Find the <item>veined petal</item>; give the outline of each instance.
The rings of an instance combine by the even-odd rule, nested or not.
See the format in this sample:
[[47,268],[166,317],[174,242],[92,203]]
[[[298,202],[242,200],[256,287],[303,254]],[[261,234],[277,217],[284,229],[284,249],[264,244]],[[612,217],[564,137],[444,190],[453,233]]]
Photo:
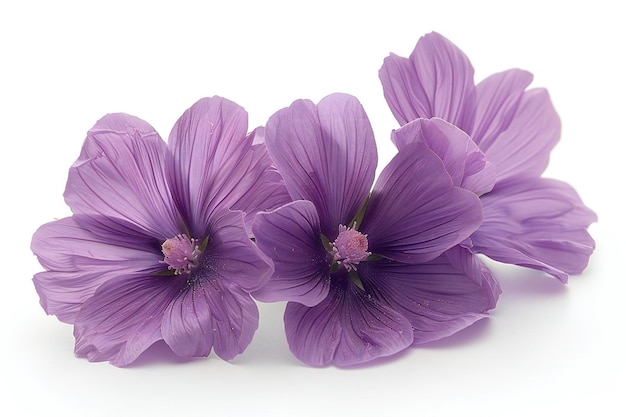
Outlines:
[[193,236],[206,236],[214,212],[228,210],[258,185],[260,173],[267,168],[263,159],[254,153],[252,147],[253,136],[246,136],[247,128],[247,114],[243,108],[233,102],[220,97],[213,97],[199,100],[181,116],[173,128],[169,138],[169,147],[171,151],[166,167],[168,179],[175,201],[184,218],[185,222]]
[[46,313],[56,315],[61,321],[73,323],[83,303],[88,300],[103,283],[121,274],[129,276],[144,275],[162,268],[158,261],[163,257],[147,242],[138,240],[132,245],[122,240],[116,240],[115,235],[104,237],[93,233],[88,229],[77,224],[74,218],[66,218],[45,224],[38,229],[33,236],[31,248],[46,271],[35,275],[34,283],[40,298],[40,302]]
[[471,131],[474,117],[476,94],[473,78],[474,70],[466,55],[446,38],[434,32],[420,38],[409,59],[401,58],[393,54],[386,58],[379,72],[385,97],[395,117],[401,125],[418,118],[438,117],[447,120],[467,132]]
[[496,167],[496,179],[498,183],[510,178],[522,176],[540,176],[547,166],[549,159],[549,154],[560,138],[561,122],[551,102],[548,92],[544,89],[533,89],[525,92],[520,101],[519,106],[507,129],[495,137],[491,142],[480,142],[479,145],[488,158]]
[[512,121],[518,109],[519,103],[527,86],[532,82],[533,74],[519,69],[513,69],[494,74],[479,83],[476,88],[477,95],[475,124],[471,133],[472,138],[482,149],[486,149],[493,145],[493,141],[503,132],[507,130]]
[[363,108],[356,98],[342,94],[334,94],[322,99],[316,107],[311,101],[300,100],[274,114],[268,121],[266,129],[266,143],[269,151],[285,181],[286,186],[293,200],[308,200],[314,203],[319,215],[322,232],[330,239],[336,237],[338,224],[348,224],[356,214],[366,198],[373,182],[377,160],[376,148],[372,129]]
[[108,361],[117,366],[125,366],[132,362],[153,343],[161,339],[161,322],[165,309],[179,292],[181,287],[181,276],[119,276],[100,285],[93,297],[86,301],[77,317],[74,330],[76,341],[75,351],[78,356],[86,357],[91,361]]
[[254,297],[264,302],[282,301],[286,300],[293,301],[309,306],[316,305],[327,297],[330,285],[330,280],[328,255],[321,241],[320,223],[314,204],[308,201],[300,200],[284,206],[270,213],[258,213],[253,228],[253,232],[256,238],[256,243],[261,250],[274,261],[274,273],[268,283],[259,290],[253,293]]
[[426,144],[443,162],[446,170],[452,179],[453,185],[469,190],[478,195],[491,191],[495,182],[495,169],[478,147],[467,134],[455,126],[439,118],[417,119],[392,132],[392,141],[400,149],[412,143],[420,142]]
[[359,268],[359,273],[366,290],[379,302],[386,305],[408,319],[412,323],[415,345],[449,336],[479,320],[487,316],[487,311],[495,307],[500,291],[498,284],[486,266],[466,249],[456,246],[440,256],[428,262],[420,264],[405,264],[387,260],[363,263]]
[[239,287],[218,279],[200,279],[188,283],[187,287],[178,295],[168,307],[163,319],[162,330],[163,338],[173,351],[180,356],[187,357],[207,356],[213,348],[216,354],[223,359],[228,360],[243,352],[251,341],[254,333],[258,326],[258,311],[256,305],[248,293]]
[[344,272],[342,277],[338,277],[338,282],[331,288],[328,297],[314,307],[309,307],[293,302],[288,303],[285,312],[285,327],[288,343],[293,354],[304,363],[314,366],[323,366],[332,363],[341,366],[353,365],[397,353],[410,345],[413,339],[411,326],[406,318],[369,296],[357,286],[350,283],[347,276]]
[[484,220],[480,228],[472,235],[473,251],[482,253],[501,262],[515,264],[543,271],[554,276],[563,282],[567,282],[568,274],[580,274],[587,265],[589,258],[595,247],[595,243],[587,231],[587,227],[597,220],[595,213],[586,207],[572,187],[563,182],[542,178],[530,178],[511,183],[497,185],[492,192],[482,197]]
[[102,226],[121,233],[148,236],[165,239],[178,233],[178,214],[172,203],[164,172],[164,162],[167,152],[167,147],[156,132],[145,122],[135,117],[123,114],[110,114],[98,121],[88,134],[79,157],[70,169],[65,194],[66,201],[74,213],[89,216],[98,216],[106,219]]
[[401,149],[381,174],[375,185],[360,228],[368,237],[370,252],[397,261],[413,263],[425,262],[438,256],[443,252],[467,238],[480,224],[482,219],[481,204],[478,197],[469,191],[453,186],[451,178],[446,172],[441,159],[422,143],[413,143]]

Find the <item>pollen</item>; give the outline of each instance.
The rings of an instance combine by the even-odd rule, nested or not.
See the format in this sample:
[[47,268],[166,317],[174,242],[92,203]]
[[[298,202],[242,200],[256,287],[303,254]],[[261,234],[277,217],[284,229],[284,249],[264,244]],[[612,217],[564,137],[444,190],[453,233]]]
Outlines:
[[180,234],[167,240],[161,245],[164,258],[161,262],[167,264],[169,270],[173,270],[176,275],[186,273],[190,273],[198,264],[198,258],[202,252],[199,247],[197,239],[190,238],[185,234]]
[[338,264],[344,266],[347,271],[356,270],[357,265],[371,255],[371,252],[368,252],[368,244],[367,235],[361,233],[353,228],[350,228],[340,224],[339,229],[339,233],[336,239],[332,244],[332,253],[334,261]]

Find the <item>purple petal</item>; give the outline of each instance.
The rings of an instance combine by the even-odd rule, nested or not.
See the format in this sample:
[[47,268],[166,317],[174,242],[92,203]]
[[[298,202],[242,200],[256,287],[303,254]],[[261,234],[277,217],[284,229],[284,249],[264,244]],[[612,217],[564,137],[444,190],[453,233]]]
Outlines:
[[398,130],[392,132],[392,141],[400,150],[411,143],[421,142],[427,145],[443,162],[446,170],[452,179],[453,185],[461,187],[480,195],[490,191],[495,183],[495,170],[493,165],[487,161],[485,156],[467,134],[455,126],[441,119],[435,118],[431,119],[418,119],[409,123]]
[[437,117],[447,120],[467,132],[471,131],[473,122],[476,94],[473,80],[474,70],[465,54],[452,43],[438,33],[433,32],[420,38],[409,59],[399,57],[393,54],[386,58],[379,74],[383,87],[385,98],[398,122],[402,125],[415,119]]
[[269,119],[266,129],[266,142],[269,151],[284,179],[288,190],[293,200],[309,200],[314,203],[320,218],[322,232],[330,239],[336,237],[338,224],[348,224],[356,214],[366,198],[373,182],[377,160],[376,148],[372,128],[362,107],[356,98],[348,95],[334,94],[325,98],[316,106],[312,102],[302,100],[294,102],[290,107],[279,111]]
[[486,266],[466,249],[456,246],[428,263],[418,264],[404,264],[386,260],[365,263],[359,266],[359,274],[367,291],[382,304],[385,304],[409,320],[413,326],[414,344],[424,343],[449,336],[479,320],[487,316],[487,311],[495,307],[500,291],[498,284]]
[[78,160],[71,166],[65,194],[66,201],[74,213],[92,217],[97,216],[104,219],[100,227],[125,234],[142,235],[165,239],[176,235],[180,231],[177,222],[178,214],[171,201],[169,190],[165,180],[164,165],[167,147],[156,132],[145,122],[132,116],[121,114],[111,114],[98,121],[94,127],[89,131]]
[[496,137],[491,142],[479,143],[479,145],[488,158],[496,167],[497,183],[501,182],[508,178],[513,178],[517,176],[540,176],[547,166],[550,152],[559,140],[561,127],[560,120],[552,104],[547,91],[543,89],[533,89],[524,93],[521,99],[516,113],[512,116],[512,120],[507,129]]
[[243,352],[251,341],[254,333],[258,326],[258,311],[256,305],[247,292],[236,286],[230,285],[224,281],[216,279],[201,279],[190,283],[176,298],[169,306],[163,318],[162,330],[163,338],[173,351],[180,356],[187,357],[208,356],[212,348],[219,357],[228,360]]
[[275,167],[265,145],[263,128],[257,128],[250,135],[253,144],[251,148],[252,158],[249,175],[256,179],[248,191],[236,202],[232,206],[232,210],[240,210],[246,214],[245,218],[246,228],[251,236],[253,237],[250,230],[256,213],[260,211],[269,211],[277,208],[291,201],[289,194],[285,186],[283,178]]
[[105,282],[83,306],[76,320],[74,332],[76,343],[75,351],[78,356],[86,357],[91,361],[108,361],[117,366],[124,366],[129,364],[156,341],[161,339],[161,322],[164,310],[178,294],[182,284],[180,276],[156,276],[120,276]]
[[568,274],[579,274],[584,270],[595,247],[595,242],[586,230],[589,225],[597,220],[595,213],[586,207],[572,187],[565,183],[551,179],[533,178],[512,183],[499,185],[490,193],[482,197],[484,216],[484,221],[481,227],[472,235],[473,249],[501,262],[515,264],[544,271],[554,276],[563,282],[567,282]]
[[369,296],[355,285],[351,284],[346,274],[339,274],[335,277],[339,283],[332,287],[328,297],[314,307],[309,307],[293,302],[288,303],[285,313],[285,327],[288,343],[293,354],[304,363],[314,366],[323,366],[332,363],[341,366],[354,365],[397,353],[410,345],[413,339],[411,326],[406,318]]
[[103,237],[92,233],[87,229],[77,224],[74,218],[65,218],[42,226],[34,233],[31,248],[46,271],[35,275],[34,283],[40,298],[40,302],[46,313],[56,315],[61,321],[73,323],[83,303],[93,295],[98,287],[107,281],[121,274],[127,275],[143,275],[163,268],[159,261],[163,258],[149,243],[138,240],[133,244],[115,240],[115,236]]
[[169,146],[172,152],[167,161],[167,174],[174,198],[193,236],[199,238],[206,236],[214,211],[224,211],[230,208],[258,185],[259,176],[267,166],[252,150],[252,136],[246,136],[247,126],[247,114],[244,109],[232,102],[219,97],[201,99],[185,112],[176,123],[169,137]]
[[471,135],[474,141],[483,149],[489,148],[497,137],[508,128],[515,116],[521,99],[527,86],[531,83],[533,77],[531,73],[517,69],[513,69],[494,74],[479,83],[476,88],[477,95],[475,123]]
[[434,258],[465,239],[479,226],[482,219],[480,199],[471,192],[454,186],[440,159],[422,143],[414,143],[403,148],[382,172],[374,188],[360,230],[368,235],[369,252],[399,261],[413,263],[424,262]]
[[309,306],[317,304],[327,297],[330,283],[328,255],[322,244],[319,219],[314,205],[308,201],[300,200],[284,206],[270,213],[259,213],[253,226],[253,230],[258,247],[274,261],[274,273],[268,283],[262,288],[253,294],[255,298],[265,302],[284,301],[294,301]]

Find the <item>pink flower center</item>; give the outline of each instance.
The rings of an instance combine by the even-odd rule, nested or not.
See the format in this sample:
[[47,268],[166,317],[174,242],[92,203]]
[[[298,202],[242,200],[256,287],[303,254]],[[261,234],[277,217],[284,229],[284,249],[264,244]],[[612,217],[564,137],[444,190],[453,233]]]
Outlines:
[[172,238],[166,240],[162,245],[162,251],[165,259],[159,262],[166,263],[169,270],[173,270],[176,275],[184,273],[190,273],[192,269],[198,265],[198,257],[202,252],[199,247],[197,239],[190,238],[185,234],[180,234]]
[[371,252],[367,252],[368,244],[367,235],[363,234],[352,228],[341,225],[339,227],[339,233],[336,239],[332,244],[332,253],[334,261],[345,267],[348,272],[355,270],[357,265],[371,255]]

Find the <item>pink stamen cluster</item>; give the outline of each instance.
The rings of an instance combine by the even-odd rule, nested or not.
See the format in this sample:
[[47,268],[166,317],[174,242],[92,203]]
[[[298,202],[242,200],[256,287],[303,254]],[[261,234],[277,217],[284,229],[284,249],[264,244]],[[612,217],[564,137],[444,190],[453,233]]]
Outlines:
[[168,264],[168,269],[173,270],[176,275],[184,273],[190,273],[192,269],[196,267],[198,263],[198,257],[202,252],[199,248],[197,239],[191,238],[191,239],[185,234],[180,234],[172,238],[166,240],[162,245],[162,251],[165,259],[159,262]]
[[371,252],[367,252],[368,244],[367,235],[363,234],[352,228],[341,225],[339,227],[339,233],[336,239],[332,244],[332,253],[334,261],[345,267],[348,272],[355,270],[357,265],[371,255]]

